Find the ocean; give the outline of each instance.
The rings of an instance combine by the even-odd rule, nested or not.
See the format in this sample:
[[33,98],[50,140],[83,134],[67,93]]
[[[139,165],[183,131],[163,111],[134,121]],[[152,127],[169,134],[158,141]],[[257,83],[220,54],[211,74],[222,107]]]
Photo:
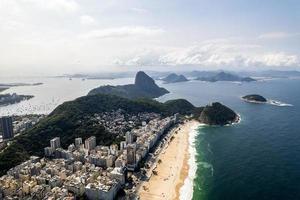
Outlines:
[[[234,83],[226,82],[209,83],[193,81],[189,82],[164,85],[171,93],[160,98],[160,101],[176,98],[185,98],[189,100],[194,104],[198,106],[204,105],[211,102],[218,101],[223,103],[231,108],[241,115],[242,120],[239,124],[221,127],[212,127],[204,126],[198,127],[194,143],[194,147],[196,151],[196,158],[194,164],[196,168],[196,172],[193,187],[193,200],[200,200],[300,200],[300,79],[275,79],[269,81],[238,84]],[[252,104],[244,102],[240,98],[241,96],[254,93],[260,94],[269,99],[276,100],[286,103],[281,106],[266,104]],[[291,104],[294,106],[283,106],[287,104]]]
[[15,104],[7,106],[0,106],[0,116],[11,115],[38,114],[48,114],[52,111],[59,105],[66,101],[70,101],[82,96],[86,95],[92,89],[98,87],[102,85],[119,85],[133,83],[134,79],[132,78],[106,79],[97,79],[83,80],[79,78],[74,78],[70,80],[66,77],[9,77],[5,78],[0,76],[0,84],[19,83],[43,83],[42,85],[32,86],[24,86],[12,87],[8,89],[1,92],[0,94],[11,93],[15,93],[25,95],[34,95],[34,98]]
[[[216,127],[201,126],[193,133],[194,137],[190,139],[191,146],[189,150],[195,157],[189,161],[193,169],[189,175],[195,179],[185,185],[183,189],[195,200],[293,200],[300,199],[300,79],[276,79],[268,81],[238,84],[229,82],[222,82],[210,83],[195,81],[171,84],[159,84],[168,89],[171,93],[159,98],[159,102],[177,98],[185,98],[197,106],[203,106],[212,102],[218,101],[228,106],[240,114],[242,119],[240,123],[232,126]],[[28,114],[37,113],[48,114],[58,105],[65,101],[68,101],[87,94],[89,90],[101,85],[112,84],[114,85],[132,83],[134,79],[96,80],[88,80],[60,78],[43,78],[11,79],[0,79],[0,83],[24,82],[28,83],[41,82],[45,84],[38,86],[27,86],[13,87],[3,92],[34,95],[33,99],[13,105],[0,108],[0,115],[15,114]],[[280,101],[294,106],[278,106],[267,104],[252,104],[242,101],[239,97],[253,93],[260,94],[269,99]]]

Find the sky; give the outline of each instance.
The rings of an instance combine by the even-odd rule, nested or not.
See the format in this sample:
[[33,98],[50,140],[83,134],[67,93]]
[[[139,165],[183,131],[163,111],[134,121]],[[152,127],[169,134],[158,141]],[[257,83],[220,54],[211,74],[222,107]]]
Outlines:
[[300,69],[300,0],[294,0],[161,0],[0,0],[0,75],[26,75],[76,73],[89,73],[105,71],[127,71],[132,69],[143,68],[155,70],[173,69],[180,70],[186,69],[213,70],[217,69],[240,70],[255,70],[270,69],[285,70]]

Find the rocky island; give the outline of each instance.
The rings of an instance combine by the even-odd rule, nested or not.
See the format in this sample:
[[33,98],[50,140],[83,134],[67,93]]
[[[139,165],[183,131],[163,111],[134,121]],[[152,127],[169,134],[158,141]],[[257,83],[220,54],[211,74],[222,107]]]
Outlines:
[[189,80],[183,75],[178,75],[174,73],[173,73],[171,74],[170,74],[166,77],[162,79],[164,82],[165,83],[172,83],[181,82],[185,82]]
[[254,103],[266,103],[267,101],[267,99],[260,95],[256,94],[250,94],[252,95],[247,95],[242,97],[243,100],[247,102]]
[[134,84],[125,85],[113,86],[108,85],[106,86],[102,86],[94,89],[89,92],[88,95],[103,94],[110,94],[119,96],[132,99],[139,98],[156,98],[168,93],[169,93],[169,91],[156,85],[155,81],[145,73],[141,71],[136,74],[136,75]]

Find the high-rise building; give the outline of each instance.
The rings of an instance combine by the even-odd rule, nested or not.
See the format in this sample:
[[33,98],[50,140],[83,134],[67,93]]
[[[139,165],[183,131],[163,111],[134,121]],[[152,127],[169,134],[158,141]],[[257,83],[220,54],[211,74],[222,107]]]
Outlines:
[[114,144],[110,145],[110,154],[115,155],[117,155],[118,151],[118,145]]
[[96,146],[96,137],[95,136],[91,136],[91,137],[85,140],[85,149],[91,150],[95,148]]
[[53,155],[53,151],[55,150],[50,147],[46,147],[45,149],[44,147],[44,153],[46,157],[49,157]]
[[57,150],[56,149],[61,147],[60,142],[60,138],[58,137],[56,137],[51,140],[50,141],[50,145],[53,150]]
[[136,166],[136,145],[134,144],[128,144],[126,148],[127,148],[127,169],[133,171],[134,171],[134,170]]
[[130,132],[126,132],[126,140],[127,144],[129,144],[133,143],[133,134]]
[[120,144],[120,149],[121,151],[125,149],[127,145],[126,142],[127,141],[121,141]]
[[1,118],[0,119],[0,126],[2,134],[2,138],[5,139],[9,139],[14,137],[13,129],[12,118],[13,117],[3,117]]
[[82,143],[82,138],[75,138],[75,145],[78,149]]

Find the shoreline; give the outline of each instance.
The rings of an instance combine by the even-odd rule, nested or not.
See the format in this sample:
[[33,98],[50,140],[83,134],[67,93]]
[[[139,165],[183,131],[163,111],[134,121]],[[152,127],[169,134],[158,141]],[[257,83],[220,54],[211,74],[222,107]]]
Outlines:
[[178,190],[179,196],[180,197],[176,199],[185,200],[189,200],[193,198],[194,180],[196,176],[197,167],[196,158],[196,153],[197,155],[196,149],[194,145],[195,143],[196,137],[198,134],[198,128],[204,124],[198,123],[200,122],[195,121],[193,125],[190,128],[188,135],[188,146],[187,151],[186,151],[188,156],[186,162],[185,160],[185,164],[188,166],[188,170],[185,172],[183,167],[181,173],[185,175],[183,180],[183,184],[181,186]]
[[191,139],[191,131],[197,127],[200,123],[194,120],[190,120],[192,121],[188,121],[174,129],[173,138],[164,148],[158,157],[161,162],[158,162],[155,169],[156,175],[152,174],[152,175],[148,181],[143,182],[138,192],[138,194],[141,200],[154,199],[163,199],[167,200],[172,199],[180,199],[181,195],[181,190],[186,184],[186,180],[189,179],[190,171],[191,168],[190,163],[191,158],[190,153],[191,147],[190,143]]
[[8,89],[10,88],[0,87],[0,93]]

